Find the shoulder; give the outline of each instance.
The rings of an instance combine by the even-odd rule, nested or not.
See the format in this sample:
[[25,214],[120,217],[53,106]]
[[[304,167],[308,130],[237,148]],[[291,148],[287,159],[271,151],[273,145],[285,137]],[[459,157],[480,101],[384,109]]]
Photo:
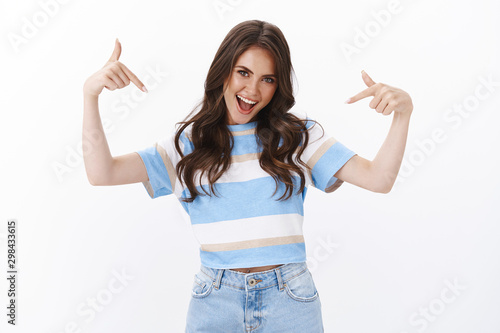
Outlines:
[[314,116],[307,114],[309,113],[296,111],[295,110],[293,111],[289,111],[289,113],[295,116],[300,120],[302,120],[306,127],[306,131],[303,131],[302,131],[304,135],[307,131],[307,135],[308,134],[310,138],[314,138],[316,139],[324,135],[324,130],[320,123],[316,120]]
[[[187,155],[194,151],[194,146],[192,140],[192,133],[193,123],[192,123],[185,127],[179,135],[179,140],[178,138],[179,146],[184,155]],[[179,125],[173,133],[171,138],[171,142],[175,145],[175,139],[177,134],[180,130],[181,129],[181,125]]]
[[[162,147],[167,151],[171,153],[177,153],[175,148],[176,142],[176,137],[178,132],[182,126],[178,125],[171,128],[171,129],[166,131],[160,140],[158,140],[158,144]],[[178,141],[180,147],[183,152],[190,149],[192,145],[191,140],[191,135],[192,123],[181,132],[179,136]]]
[[[188,144],[192,142],[192,133],[193,123],[191,123],[182,131],[179,137],[179,138],[184,144]],[[174,136],[174,139],[176,134],[180,129],[180,125],[174,132],[173,138]]]
[[313,126],[316,124],[320,124],[315,120],[315,117],[303,111],[291,110],[288,113],[295,116],[296,117],[300,120],[304,121],[306,125],[306,128],[309,130],[317,126]]

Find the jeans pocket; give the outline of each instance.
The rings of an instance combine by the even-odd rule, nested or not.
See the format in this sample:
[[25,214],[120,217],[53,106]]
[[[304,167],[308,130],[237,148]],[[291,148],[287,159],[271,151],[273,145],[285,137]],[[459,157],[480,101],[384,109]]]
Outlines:
[[296,301],[305,302],[310,302],[315,300],[320,296],[317,290],[310,271],[307,269],[299,275],[285,282],[284,283],[284,287],[289,297]]
[[203,298],[208,296],[211,292],[213,288],[213,286],[214,280],[201,271],[200,271],[194,275],[194,278],[192,288],[192,297],[197,298]]

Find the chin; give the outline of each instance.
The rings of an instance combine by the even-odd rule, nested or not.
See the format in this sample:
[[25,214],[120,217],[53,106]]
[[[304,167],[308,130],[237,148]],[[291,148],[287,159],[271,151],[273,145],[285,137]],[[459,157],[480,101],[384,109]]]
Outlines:
[[[230,113],[232,122],[238,124],[244,124],[255,120],[257,113],[253,113],[246,115],[241,114],[236,110],[232,113]],[[229,125],[229,120],[228,123]]]

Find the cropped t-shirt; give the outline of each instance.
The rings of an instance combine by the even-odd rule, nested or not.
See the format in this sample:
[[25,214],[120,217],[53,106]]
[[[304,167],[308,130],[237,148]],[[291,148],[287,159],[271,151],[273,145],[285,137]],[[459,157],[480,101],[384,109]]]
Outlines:
[[[308,117],[306,117],[309,136],[309,142],[300,159],[312,168],[311,172],[299,164],[304,173],[306,181],[304,191],[297,195],[300,184],[300,176],[292,171],[292,178],[295,186],[292,197],[283,201],[277,200],[285,193],[286,185],[280,182],[276,193],[271,197],[276,189],[275,179],[260,167],[259,158],[262,149],[258,144],[255,132],[258,121],[242,124],[226,125],[233,135],[234,143],[231,153],[231,164],[229,168],[214,185],[217,196],[210,192],[209,183],[205,174],[202,178],[203,189],[212,196],[205,195],[199,184],[199,170],[197,170],[194,184],[201,194],[191,203],[182,202],[181,198],[190,196],[188,188],[183,187],[176,174],[175,169],[181,158],[174,146],[175,131],[151,146],[137,152],[143,160],[149,179],[142,183],[151,198],[174,194],[190,217],[192,228],[199,245],[201,264],[214,268],[240,268],[273,265],[306,261],[306,251],[302,228],[304,215],[303,205],[309,185],[327,193],[334,191],[344,182],[333,176],[355,153],[324,131]],[[181,133],[179,145],[185,156],[189,154],[195,149],[190,139],[192,124]]]

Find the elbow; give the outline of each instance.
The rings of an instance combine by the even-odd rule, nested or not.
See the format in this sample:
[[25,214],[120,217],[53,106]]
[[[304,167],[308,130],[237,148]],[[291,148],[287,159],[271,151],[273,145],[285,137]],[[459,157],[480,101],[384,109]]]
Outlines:
[[378,184],[378,185],[374,187],[372,191],[376,193],[387,194],[392,190],[393,186],[393,184],[381,183],[383,184]]
[[385,194],[389,194],[392,189],[395,183],[396,179],[396,175],[390,172],[382,172],[384,173],[380,173],[375,176],[373,176],[373,179],[377,179],[376,184],[374,184],[374,192]]
[[96,186],[97,185],[97,181],[96,183],[95,179],[88,170],[89,169],[85,169],[88,182],[93,186]]
[[391,185],[387,185],[379,189],[378,193],[387,194],[392,190],[393,186]]
[[92,186],[102,186],[106,184],[106,182],[101,178],[103,177],[92,177],[88,175],[87,174],[87,178],[89,182]]
[[109,173],[99,172],[94,172],[91,170],[86,170],[87,179],[92,186],[103,186],[110,185],[110,180]]
[[392,187],[388,187],[383,190],[378,193],[387,194],[392,190]]
[[92,186],[96,186],[98,185],[92,178],[88,177],[87,178],[89,182]]

